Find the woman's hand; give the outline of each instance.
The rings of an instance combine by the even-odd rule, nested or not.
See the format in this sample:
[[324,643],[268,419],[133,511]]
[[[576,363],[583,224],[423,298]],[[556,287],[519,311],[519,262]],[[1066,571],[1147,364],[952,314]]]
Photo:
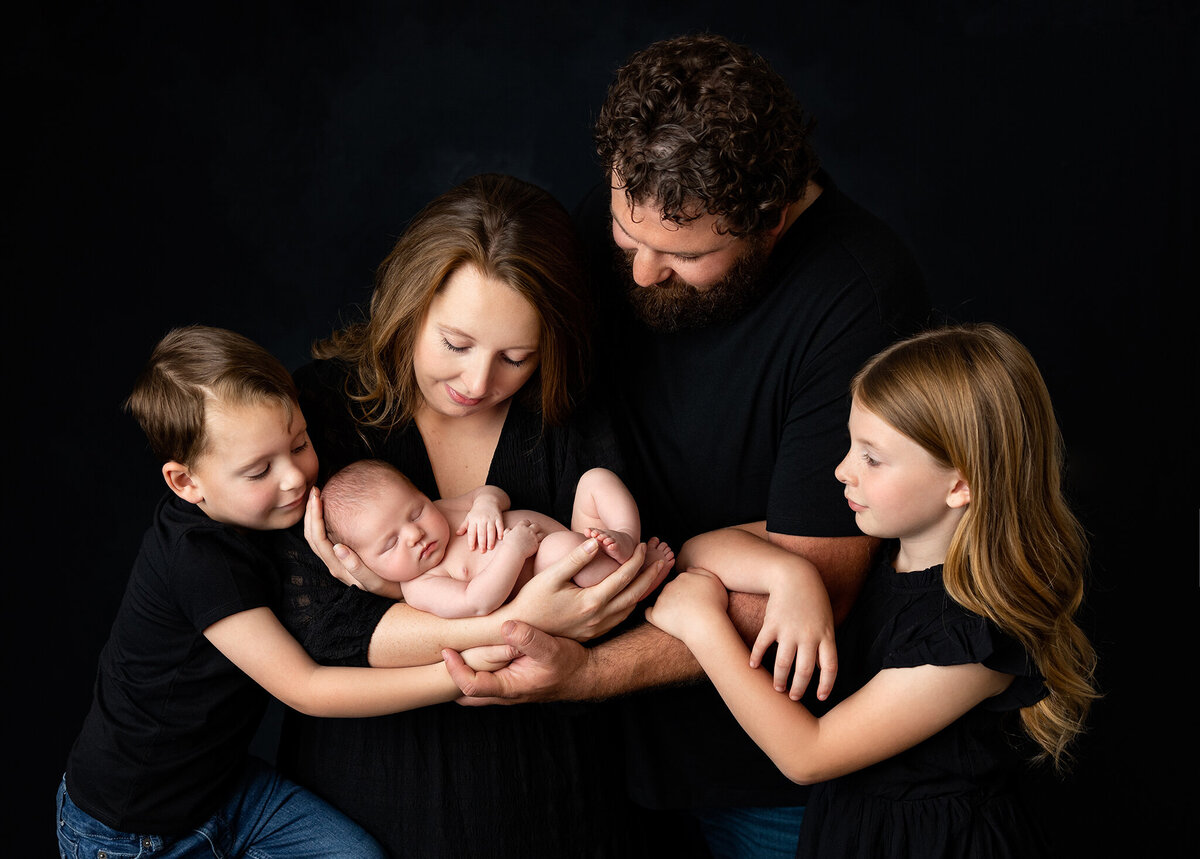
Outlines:
[[646,544],[639,544],[631,558],[600,582],[590,587],[580,588],[572,579],[598,552],[598,542],[593,538],[585,541],[553,565],[532,578],[523,586],[514,600],[499,610],[506,619],[521,620],[550,635],[586,641],[603,634],[625,619],[640,600],[655,588],[669,569],[669,563],[660,554],[643,567],[647,549]]
[[716,619],[732,623],[727,616],[728,594],[720,579],[704,569],[694,568],[682,572],[664,588],[653,605],[646,609],[646,619],[665,632],[686,642],[702,633],[706,623]]
[[354,551],[341,544],[334,545],[328,538],[323,517],[323,508],[318,488],[313,487],[307,504],[304,522],[304,535],[311,548],[325,564],[332,575],[344,584],[394,599],[402,598],[399,583],[387,581],[379,577],[365,565]]

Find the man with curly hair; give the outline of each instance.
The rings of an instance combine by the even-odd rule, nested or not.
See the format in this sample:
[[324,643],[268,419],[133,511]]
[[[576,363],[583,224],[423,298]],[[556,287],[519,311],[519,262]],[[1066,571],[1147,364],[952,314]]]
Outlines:
[[[583,204],[578,217],[595,275],[601,357],[595,389],[610,407],[628,467],[623,474],[642,510],[644,532],[662,535],[673,547],[698,534],[721,529],[731,542],[751,536],[777,545],[782,564],[796,553],[818,566],[837,621],[846,614],[865,575],[875,543],[858,531],[832,472],[846,450],[847,393],[852,376],[870,355],[923,324],[929,309],[921,275],[910,253],[888,228],[845,196],[819,166],[809,141],[811,125],[788,86],[759,54],[716,35],[697,35],[661,41],[637,53],[618,72],[598,117],[594,139],[607,178]],[[675,847],[695,823],[713,855],[793,855],[807,790],[788,782],[746,737],[680,642],[641,622],[589,649],[519,626],[511,640],[527,655],[502,672],[474,677],[474,692],[519,700],[598,700],[648,690],[623,700],[631,797],[649,813],[651,843],[669,820]],[[796,653],[797,674],[815,669],[823,692],[836,672],[828,605]],[[745,635],[754,636],[765,617],[765,596],[734,594],[729,609]]]

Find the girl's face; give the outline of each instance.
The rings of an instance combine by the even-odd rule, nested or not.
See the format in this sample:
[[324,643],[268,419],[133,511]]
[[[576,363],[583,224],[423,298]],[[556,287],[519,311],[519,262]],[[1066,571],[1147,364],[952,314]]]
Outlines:
[[969,500],[969,489],[957,469],[943,467],[922,447],[855,401],[849,418],[850,450],[834,472],[837,479],[845,485],[845,496],[861,530],[870,536],[901,539],[901,555],[912,570],[943,563],[953,534]]
[[529,379],[538,367],[540,318],[532,304],[506,283],[485,277],[474,265],[466,264],[455,271],[433,299],[417,337],[414,353],[414,373],[427,407],[446,417],[462,417],[483,413],[507,402]]

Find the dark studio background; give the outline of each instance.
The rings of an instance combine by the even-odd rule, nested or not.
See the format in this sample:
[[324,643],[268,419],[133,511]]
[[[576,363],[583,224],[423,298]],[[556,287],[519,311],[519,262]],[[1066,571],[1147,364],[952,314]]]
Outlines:
[[953,320],[993,320],[1018,334],[1038,359],[1055,399],[1069,452],[1069,492],[1093,540],[1093,580],[1084,619],[1101,653],[1102,700],[1072,776],[1034,782],[1066,855],[1174,855],[1197,796],[1192,622],[1197,606],[1195,311],[1182,298],[1196,293],[1195,128],[1197,17],[1189,3],[681,3],[677,12],[618,0],[601,4],[248,4],[232,13],[197,4],[130,3],[43,7],[8,32],[6,206],[9,341],[6,449],[16,471],[3,500],[12,546],[4,660],[16,770],[7,779],[19,856],[52,854],[54,791],[89,699],[95,664],[162,482],[135,425],[118,407],[154,343],[169,327],[196,321],[240,330],[267,346],[293,368],[306,360],[308,346],[369,295],[373,272],[410,216],[432,197],[478,171],[508,172],[544,186],[571,208],[600,174],[590,147],[590,127],[613,71],[633,51],[659,38],[706,29],[746,42],[769,58],[817,120],[817,150],[841,187],[892,225],[910,244],[927,274],[937,309]]

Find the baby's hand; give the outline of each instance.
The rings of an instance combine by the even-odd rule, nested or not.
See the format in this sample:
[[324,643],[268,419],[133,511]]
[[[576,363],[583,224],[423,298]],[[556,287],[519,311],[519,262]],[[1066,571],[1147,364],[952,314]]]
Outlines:
[[511,528],[504,531],[502,543],[521,553],[523,557],[529,557],[535,554],[543,536],[541,529],[529,520],[523,519],[514,524]]
[[484,552],[495,548],[504,532],[502,512],[495,500],[487,495],[476,499],[457,532],[458,536],[466,536],[469,550]]
[[[792,577],[773,587],[768,599],[763,625],[752,649],[750,664],[756,668],[772,643],[778,643],[774,666],[774,688],[780,692],[788,692],[791,699],[800,700],[818,666],[820,673],[817,698],[824,701],[831,691],[837,671],[837,661],[832,612],[827,593],[816,574],[810,577]],[[794,673],[789,692],[788,677],[794,666]]]

